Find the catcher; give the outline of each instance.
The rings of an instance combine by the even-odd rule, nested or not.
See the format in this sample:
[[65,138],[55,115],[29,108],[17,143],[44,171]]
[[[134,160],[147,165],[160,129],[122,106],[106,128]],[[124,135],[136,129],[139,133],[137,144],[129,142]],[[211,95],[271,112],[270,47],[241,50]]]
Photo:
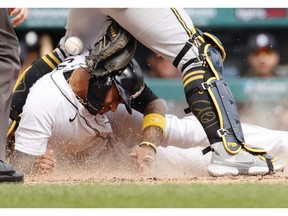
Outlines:
[[[58,170],[74,169],[79,170],[85,170],[89,167],[104,169],[110,172],[114,169],[132,170],[147,173],[153,171],[157,174],[167,174],[167,167],[175,173],[187,173],[187,167],[193,167],[193,163],[206,172],[205,168],[198,165],[205,162],[199,154],[208,141],[204,131],[196,118],[192,116],[182,119],[172,115],[165,115],[165,108],[163,104],[144,83],[142,71],[134,59],[124,68],[101,77],[94,77],[86,64],[88,52],[78,56],[68,57],[63,63],[59,64],[55,70],[39,79],[31,88],[21,116],[21,120],[15,134],[15,147],[10,158],[12,164],[27,174],[36,173],[46,173],[54,170],[56,165]],[[288,133],[272,132],[261,128],[245,125],[252,143],[259,147],[258,136],[265,137],[266,148],[275,154],[288,151],[284,141]],[[275,170],[282,170],[285,165],[278,160],[275,164]]]
[[[241,174],[253,175],[258,174],[267,174],[279,170],[277,159],[269,156],[265,150],[261,149],[249,148],[245,140],[234,99],[228,85],[222,77],[223,69],[223,64],[226,54],[220,40],[210,33],[203,32],[194,27],[191,19],[184,9],[167,8],[155,9],[142,8],[138,9],[132,8],[103,8],[99,9],[70,9],[65,36],[60,42],[59,48],[35,62],[23,75],[19,81],[20,85],[16,86],[14,94],[20,94],[20,96],[14,95],[12,103],[11,118],[16,126],[28,92],[24,87],[31,86],[38,77],[48,72],[59,64],[70,53],[66,52],[64,44],[66,39],[72,36],[78,36],[83,42],[85,52],[87,48],[92,47],[92,55],[88,57],[87,64],[94,76],[103,76],[122,67],[122,61],[110,63],[110,57],[118,53],[128,40],[132,46],[134,37],[143,44],[169,61],[182,73],[183,85],[186,98],[189,107],[186,112],[192,112],[200,122],[209,140],[210,146],[203,151],[204,154],[212,150],[212,158],[208,168],[209,174],[218,176],[232,173],[236,175]],[[111,17],[120,24],[123,28],[113,21]],[[122,35],[127,31],[131,34]],[[252,159],[255,163],[251,164]],[[131,38],[131,40],[124,39]]]

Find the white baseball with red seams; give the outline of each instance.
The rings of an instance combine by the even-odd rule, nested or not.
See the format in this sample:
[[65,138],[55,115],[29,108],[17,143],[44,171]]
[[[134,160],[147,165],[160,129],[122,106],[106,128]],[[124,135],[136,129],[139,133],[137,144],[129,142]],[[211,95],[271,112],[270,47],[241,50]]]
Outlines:
[[74,37],[70,37],[66,40],[65,44],[65,48],[67,52],[71,55],[77,55],[81,53],[83,49],[83,43],[80,38],[73,36]]

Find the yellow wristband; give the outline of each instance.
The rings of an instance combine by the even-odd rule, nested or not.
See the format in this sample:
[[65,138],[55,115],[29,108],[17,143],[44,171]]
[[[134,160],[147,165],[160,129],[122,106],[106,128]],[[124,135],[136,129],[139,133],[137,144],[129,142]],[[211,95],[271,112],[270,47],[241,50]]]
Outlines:
[[139,146],[140,147],[144,145],[149,146],[153,148],[156,154],[157,148],[153,143],[145,141],[144,141],[140,143]]
[[142,129],[143,130],[148,127],[151,126],[156,126],[161,128],[163,132],[163,136],[164,135],[166,128],[166,121],[165,117],[162,116],[162,115],[154,113],[150,114],[149,114],[145,116],[144,116],[143,120]]

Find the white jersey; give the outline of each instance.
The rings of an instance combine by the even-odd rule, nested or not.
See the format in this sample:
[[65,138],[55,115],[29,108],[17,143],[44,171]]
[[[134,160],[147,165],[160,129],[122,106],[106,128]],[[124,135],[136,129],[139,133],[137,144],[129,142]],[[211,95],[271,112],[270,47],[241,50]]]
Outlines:
[[40,155],[46,153],[48,141],[52,149],[57,149],[63,151],[68,151],[65,146],[69,143],[69,151],[73,152],[78,151],[82,151],[90,147],[95,143],[99,143],[106,142],[105,138],[112,133],[110,125],[105,115],[91,115],[83,105],[79,102],[63,75],[63,73],[79,68],[84,62],[86,53],[79,56],[71,57],[62,63],[53,71],[37,81],[31,88],[26,103],[20,116],[21,120],[18,128],[15,134],[16,141],[15,146],[17,150],[34,155]]

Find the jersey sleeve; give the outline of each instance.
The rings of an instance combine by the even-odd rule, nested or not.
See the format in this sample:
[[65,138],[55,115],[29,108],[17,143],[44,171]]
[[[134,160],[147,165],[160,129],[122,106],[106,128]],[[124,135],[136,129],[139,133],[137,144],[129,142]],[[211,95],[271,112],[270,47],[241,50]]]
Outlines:
[[145,87],[144,89],[139,96],[132,100],[132,108],[138,111],[143,114],[144,112],[144,110],[147,104],[151,103],[150,102],[155,100],[159,98],[158,97],[145,83]]

